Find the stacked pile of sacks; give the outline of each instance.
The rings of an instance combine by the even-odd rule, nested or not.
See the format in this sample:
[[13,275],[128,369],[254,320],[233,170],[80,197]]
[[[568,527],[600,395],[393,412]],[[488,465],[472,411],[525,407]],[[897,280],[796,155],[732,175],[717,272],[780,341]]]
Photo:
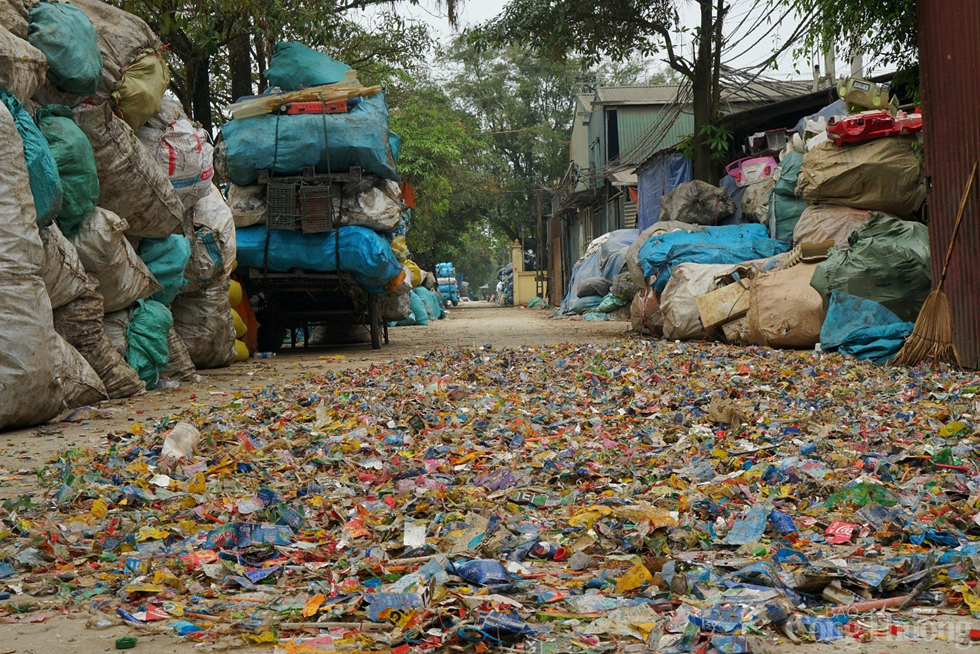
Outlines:
[[446,316],[445,303],[441,295],[433,291],[436,281],[432,273],[422,270],[410,257],[404,236],[396,236],[392,242],[392,248],[397,258],[404,266],[406,273],[406,281],[411,284],[411,292],[407,294],[390,294],[384,305],[383,316],[389,327],[402,326],[428,325],[429,322],[441,319]]
[[[839,349],[866,358],[884,361],[900,347],[931,287],[928,229],[914,219],[924,200],[927,186],[912,136],[901,135],[842,145],[818,138],[813,148],[800,153],[790,145],[780,156],[781,161],[769,190],[768,207],[746,212],[764,223],[722,227],[673,222],[659,222],[640,235],[626,259],[644,288],[633,300],[632,315],[636,330],[673,339],[700,339],[713,335],[733,343],[795,348]],[[729,257],[748,238],[769,238],[785,244],[785,252],[771,251],[752,260],[734,261]],[[716,295],[728,312],[705,324],[705,302],[697,299],[727,286],[729,295]]]
[[[74,0],[69,4],[38,2],[29,11],[16,0],[1,0],[0,5],[0,141],[4,150],[3,213],[6,277],[0,297],[0,314],[5,324],[21,326],[4,330],[0,367],[0,386],[10,393],[0,413],[0,429],[43,422],[63,409],[109,398],[126,397],[161,384],[161,379],[182,380],[195,374],[195,366],[225,365],[234,358],[233,326],[227,298],[227,273],[234,260],[234,228],[229,209],[211,184],[211,152],[204,132],[193,128],[176,105],[160,105],[170,77],[157,38],[139,18],[95,0]],[[216,287],[222,292],[222,329],[200,318],[208,289]],[[194,131],[194,148],[173,148],[172,133]]]

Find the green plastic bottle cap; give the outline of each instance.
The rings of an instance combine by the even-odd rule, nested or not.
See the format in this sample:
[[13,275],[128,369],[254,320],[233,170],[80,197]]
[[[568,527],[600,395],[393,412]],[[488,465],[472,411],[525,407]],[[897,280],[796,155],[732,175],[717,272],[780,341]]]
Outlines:
[[116,649],[130,649],[135,647],[137,643],[137,637],[123,637],[116,639],[115,644]]

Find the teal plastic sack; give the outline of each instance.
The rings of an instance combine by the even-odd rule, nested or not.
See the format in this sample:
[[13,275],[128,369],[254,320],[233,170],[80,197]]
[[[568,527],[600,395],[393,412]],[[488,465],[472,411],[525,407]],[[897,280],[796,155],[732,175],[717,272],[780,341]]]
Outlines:
[[413,289],[413,293],[417,293],[423,300],[429,310],[430,317],[434,320],[442,319],[446,316],[443,304],[442,297],[435,293],[424,287],[418,287]]
[[626,305],[625,304],[627,303],[609,292],[595,308],[595,311],[601,313],[610,313]]
[[190,258],[190,245],[186,237],[182,235],[172,235],[166,238],[158,239],[141,239],[139,246],[139,255],[151,273],[163,289],[152,295],[149,299],[168,306],[188,283],[183,274]]
[[580,315],[591,311],[600,305],[603,299],[601,296],[586,296],[578,299],[571,308],[573,312]]
[[28,17],[29,23],[28,42],[45,54],[48,65],[48,78],[57,86],[71,94],[86,96],[94,94],[101,84],[103,75],[103,57],[98,45],[95,28],[82,10],[69,4],[45,2],[38,2],[30,11]]
[[263,73],[263,77],[268,81],[271,87],[278,87],[284,91],[296,91],[302,88],[336,83],[344,80],[347,72],[351,67],[321,52],[312,49],[302,43],[294,42],[280,42],[275,45],[274,53],[269,66]]
[[63,192],[61,208],[57,215],[57,223],[63,234],[70,238],[77,234],[87,216],[95,209],[100,190],[99,181],[92,147],[87,137],[75,123],[71,109],[62,105],[47,105],[38,110],[37,124],[48,145],[56,163]]
[[426,325],[430,322],[425,302],[420,294],[416,293],[416,289],[411,290],[411,308],[412,314],[409,318],[393,323],[394,326],[405,326]]
[[240,186],[251,184],[257,180],[257,171],[265,169],[276,175],[296,175],[312,165],[318,173],[343,172],[354,166],[388,180],[400,181],[389,139],[388,110],[383,92],[364,100],[347,113],[282,115],[278,113],[228,121],[222,128],[226,149],[226,163],[230,180]]
[[126,332],[127,342],[126,361],[146,384],[148,390],[154,389],[169,360],[168,333],[173,323],[172,315],[169,309],[161,303],[151,300],[140,300],[135,303]]
[[268,230],[264,225],[236,229],[237,245],[237,260],[239,266],[266,269],[272,272],[287,272],[298,267],[313,271],[333,273],[336,269],[336,242],[340,241],[340,270],[351,272],[355,281],[368,292],[382,293],[386,284],[397,277],[403,271],[388,241],[371,229],[358,226],[344,226],[334,232],[314,234],[277,230]]
[[836,290],[879,303],[905,321],[914,321],[931,288],[931,270],[928,228],[920,223],[906,221],[879,213],[872,213],[870,220],[849,236],[849,249],[832,249],[828,259],[818,265],[811,281],[811,286],[821,294],[825,308],[829,306],[832,292]]
[[884,364],[896,355],[914,328],[914,323],[904,321],[879,303],[834,290],[831,294],[827,315],[820,333],[821,349],[831,351],[837,350],[861,360],[869,359],[877,363]]
[[796,197],[795,192],[798,177],[803,161],[803,154],[791,150],[783,159],[778,169],[779,177],[770,195],[769,206],[770,217],[769,230],[773,238],[778,239],[792,238],[794,229],[803,212],[809,206],[806,202]]
[[5,91],[0,91],[0,99],[9,110],[23,142],[25,159],[29,175],[31,191],[34,199],[37,225],[42,228],[51,224],[61,209],[63,192],[56,161],[44,137],[27,112],[13,95]]

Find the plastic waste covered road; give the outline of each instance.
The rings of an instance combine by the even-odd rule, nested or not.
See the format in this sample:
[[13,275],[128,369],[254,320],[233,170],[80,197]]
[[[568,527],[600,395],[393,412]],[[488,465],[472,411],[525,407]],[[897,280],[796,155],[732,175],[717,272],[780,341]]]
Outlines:
[[137,424],[99,450],[69,449],[38,473],[46,494],[6,500],[0,527],[0,583],[12,596],[0,605],[0,620],[31,623],[61,610],[90,613],[90,627],[129,623],[135,634],[158,631],[214,648],[269,643],[275,652],[406,652],[423,650],[565,652],[593,651],[752,652],[766,643],[920,638],[917,626],[942,614],[957,620],[945,639],[965,644],[979,627],[980,469],[977,459],[980,378],[973,373],[879,367],[824,353],[621,341],[614,345],[445,350],[359,370],[325,373],[243,394],[225,407],[191,409],[155,424]]

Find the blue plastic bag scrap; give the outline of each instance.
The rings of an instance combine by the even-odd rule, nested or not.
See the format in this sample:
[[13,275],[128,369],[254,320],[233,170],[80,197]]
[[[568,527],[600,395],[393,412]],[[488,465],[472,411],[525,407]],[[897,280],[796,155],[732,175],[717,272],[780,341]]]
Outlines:
[[364,600],[367,604],[366,611],[368,618],[373,622],[379,622],[390,619],[395,616],[385,613],[389,610],[404,613],[422,609],[426,605],[423,596],[417,593],[368,593],[364,595]]
[[721,542],[726,545],[744,545],[758,541],[764,534],[767,521],[767,515],[764,509],[760,507],[752,507],[745,516],[736,521],[728,535]]
[[449,571],[470,583],[482,586],[506,585],[511,583],[510,575],[504,565],[498,561],[477,559],[453,563]]
[[701,611],[700,616],[688,615],[689,621],[699,627],[702,631],[716,633],[730,633],[740,629],[742,625],[743,609],[738,606],[725,606],[721,607],[708,608]]

